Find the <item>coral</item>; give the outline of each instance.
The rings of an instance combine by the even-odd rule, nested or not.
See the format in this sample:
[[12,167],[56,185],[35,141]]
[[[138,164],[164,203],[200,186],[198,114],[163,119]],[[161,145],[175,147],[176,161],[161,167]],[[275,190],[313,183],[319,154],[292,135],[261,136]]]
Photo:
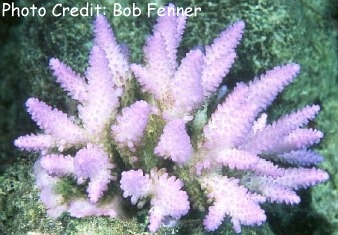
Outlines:
[[[283,88],[293,81],[299,71],[299,65],[292,63],[274,68],[247,84],[239,83],[216,109],[208,120],[194,130],[194,119],[202,106],[208,106],[236,58],[235,49],[241,39],[245,25],[243,21],[235,22],[225,30],[209,45],[202,49],[192,49],[178,64],[177,51],[185,27],[186,17],[165,15],[158,19],[144,48],[145,64],[129,64],[126,51],[118,44],[106,19],[99,15],[94,24],[94,43],[89,58],[89,66],[83,76],[78,74],[57,59],[50,59],[50,66],[57,81],[73,100],[77,102],[77,116],[71,116],[35,98],[29,98],[26,103],[27,110],[43,132],[19,137],[15,141],[15,145],[23,150],[40,152],[40,157],[35,166],[36,183],[40,190],[40,197],[50,216],[57,217],[66,212],[75,217],[106,215],[115,218],[123,215],[122,198],[131,197],[132,204],[142,208],[148,206],[146,202],[150,198],[149,221],[148,230],[153,233],[171,220],[175,222],[188,213],[193,196],[191,190],[183,186],[195,183],[203,192],[208,210],[203,223],[206,231],[215,231],[222,223],[225,217],[229,217],[235,231],[240,233],[242,225],[259,225],[266,221],[266,215],[260,204],[266,201],[291,204],[299,203],[300,198],[294,191],[328,180],[328,173],[313,166],[323,158],[308,148],[319,142],[323,135],[321,131],[305,127],[319,111],[319,106],[315,105],[305,107],[268,124],[265,111]],[[136,101],[128,107],[119,102],[126,93],[133,73],[141,86],[145,99]],[[87,194],[64,195],[58,186],[70,178],[75,183],[72,187],[85,187]],[[147,156],[156,156],[158,167],[149,168],[142,159]],[[147,143],[150,130],[155,130],[158,138]],[[169,4],[165,11],[175,8],[174,4]],[[130,161],[125,161],[126,154]]]
[[[116,118],[116,123],[111,126],[111,133],[112,137],[118,144],[120,148],[126,147],[135,152],[135,146],[139,144],[144,131],[148,123],[148,117],[150,113],[155,112],[152,108],[147,102],[143,101],[137,101],[129,107],[124,108],[121,113]],[[133,126],[132,131],[129,127]]]
[[[180,119],[176,119],[169,122],[165,127],[158,143],[154,150],[154,153],[165,158],[170,158],[171,160],[179,165],[182,165],[187,162],[192,155],[193,151],[189,136],[186,132],[184,121]],[[177,142],[181,144],[177,147]]]
[[[110,163],[109,155],[102,145],[108,142],[110,121],[115,117],[119,103],[118,98],[122,93],[123,80],[113,80],[113,74],[119,74],[126,82],[130,76],[125,69],[127,62],[125,55],[116,43],[109,25],[104,17],[100,15],[95,22],[96,40],[99,45],[94,45],[90,53],[89,66],[85,74],[85,78],[77,74],[57,59],[50,59],[50,66],[57,80],[73,99],[78,101],[78,117],[70,117],[65,113],[44,103],[36,98],[29,98],[26,103],[27,109],[40,128],[44,130],[42,134],[22,136],[15,140],[15,145],[23,149],[31,151],[41,151],[42,156],[36,165],[36,172],[37,182],[44,178],[51,180],[44,184],[36,183],[41,189],[41,194],[45,199],[52,198],[60,198],[59,203],[55,204],[45,201],[46,206],[52,216],[56,217],[62,212],[66,210],[74,214],[74,205],[78,208],[75,203],[68,204],[63,202],[62,196],[57,193],[54,187],[60,180],[54,176],[62,176],[71,175],[76,179],[78,184],[84,184],[89,177],[87,190],[89,199],[93,204],[88,211],[88,215],[93,213],[100,214],[97,210],[102,209],[104,214],[105,209],[94,205],[108,188],[108,184],[113,177],[110,171],[114,165]],[[120,67],[111,66],[106,56],[108,52],[119,56]],[[53,153],[55,147],[59,153],[75,148],[79,149],[75,156],[66,155]],[[103,48],[108,41],[111,46],[104,49]],[[103,43],[100,48],[99,43]],[[49,177],[44,174],[48,173]]]
[[[241,37],[244,26],[244,21],[239,21],[221,33],[219,37],[210,46],[206,46],[205,51],[205,55],[198,49],[189,51],[178,67],[176,51],[182,36],[182,31],[185,26],[186,17],[180,15],[175,19],[169,16],[164,16],[159,18],[157,23],[154,27],[154,34],[148,38],[144,51],[146,66],[135,64],[131,64],[131,69],[134,73],[138,81],[142,86],[143,91],[152,93],[155,99],[160,103],[160,107],[164,112],[163,116],[169,120],[176,118],[183,118],[184,122],[192,119],[192,115],[211,94],[216,91],[223,78],[227,73],[233,62],[236,55],[234,49],[237,45]],[[168,7],[173,8],[173,4]]]
[[[124,192],[122,196],[126,197],[131,196],[131,200],[132,204],[136,204],[137,201],[150,195],[151,199],[150,203],[152,206],[149,213],[149,222],[150,220],[149,228],[150,232],[155,232],[165,220],[165,217],[170,217],[174,219],[179,219],[181,216],[186,214],[190,208],[187,193],[184,191],[180,190],[183,186],[183,182],[175,177],[174,176],[168,177],[168,173],[152,169],[149,176],[147,173],[144,177],[142,170],[137,171],[133,170],[122,172],[121,181],[121,188]],[[142,207],[142,203],[139,202],[138,207]]]

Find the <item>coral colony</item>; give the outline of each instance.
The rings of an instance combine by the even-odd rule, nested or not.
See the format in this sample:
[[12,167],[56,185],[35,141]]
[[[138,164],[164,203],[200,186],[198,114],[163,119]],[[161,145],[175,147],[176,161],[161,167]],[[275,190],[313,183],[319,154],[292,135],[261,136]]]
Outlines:
[[[77,100],[77,116],[71,116],[35,98],[29,98],[26,103],[27,109],[33,119],[41,129],[41,133],[22,136],[15,140],[15,145],[23,150],[40,153],[40,158],[35,164],[34,170],[41,199],[51,217],[57,217],[66,212],[75,217],[100,216],[123,217],[123,202],[127,200],[139,208],[149,208],[149,232],[154,232],[169,221],[177,221],[192,208],[205,211],[203,225],[207,231],[215,231],[225,219],[229,218],[236,232],[240,232],[242,225],[259,225],[266,221],[266,215],[260,204],[268,202],[296,204],[301,201],[295,191],[327,180],[329,174],[312,166],[322,161],[322,156],[307,148],[319,142],[323,135],[321,131],[305,127],[320,110],[318,105],[306,106],[271,123],[267,123],[267,115],[264,111],[280,91],[294,79],[299,71],[299,65],[291,63],[274,68],[247,84],[239,82],[208,119],[203,108],[217,92],[222,80],[228,72],[236,56],[235,49],[243,34],[244,22],[239,21],[228,27],[203,51],[199,49],[190,50],[181,61],[177,63],[177,51],[186,23],[186,16],[171,16],[167,15],[158,18],[152,34],[148,39],[144,48],[145,63],[141,65],[128,63],[126,50],[119,46],[105,17],[100,14],[94,22],[94,44],[89,55],[89,66],[84,75],[78,74],[57,59],[50,59],[50,67],[57,81],[73,100]],[[134,76],[141,87],[143,100],[132,101],[127,107],[121,107],[122,102],[128,95]],[[68,195],[59,188],[68,181],[79,192]],[[175,5],[171,4],[165,10],[174,9]]]

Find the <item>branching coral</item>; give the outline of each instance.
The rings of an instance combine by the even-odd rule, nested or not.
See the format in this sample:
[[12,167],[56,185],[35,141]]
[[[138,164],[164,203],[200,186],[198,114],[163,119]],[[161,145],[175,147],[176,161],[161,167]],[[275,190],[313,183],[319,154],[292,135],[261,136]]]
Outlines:
[[[201,126],[192,125],[201,107],[209,104],[210,98],[215,94],[236,58],[235,48],[243,35],[244,21],[236,22],[221,33],[204,51],[197,49],[189,51],[179,64],[177,60],[177,49],[182,37],[186,21],[186,16],[171,16],[167,15],[158,18],[153,31],[144,48],[145,65],[129,64],[123,49],[118,45],[109,24],[103,16],[98,16],[94,24],[94,44],[89,57],[89,66],[83,77],[57,59],[51,59],[50,66],[58,82],[78,104],[78,116],[72,117],[34,98],[29,98],[26,103],[28,111],[43,132],[19,137],[15,142],[16,147],[29,151],[39,151],[41,155],[35,166],[36,183],[41,190],[40,198],[51,216],[56,217],[67,211],[73,216],[105,215],[116,217],[122,215],[121,199],[130,197],[133,205],[137,204],[139,208],[148,207],[147,200],[150,199],[149,230],[154,233],[167,219],[177,220],[187,214],[196,197],[190,187],[199,187],[208,199],[204,204],[208,209],[203,223],[207,231],[216,230],[222,223],[225,217],[230,217],[234,230],[240,233],[242,225],[261,225],[267,218],[260,204],[267,201],[292,204],[299,203],[300,199],[295,190],[308,187],[327,180],[329,174],[312,166],[322,161],[322,157],[308,148],[319,142],[323,135],[319,130],[310,129],[305,126],[313,119],[320,109],[317,105],[308,106],[282,117],[271,123],[267,123],[267,115],[264,111],[276,97],[279,92],[294,79],[299,71],[299,65],[291,63],[274,68],[248,84],[238,83],[207,121]],[[132,73],[146,94],[144,100],[139,100],[127,107],[121,107],[119,99],[126,94],[125,90],[132,78]],[[85,185],[87,194],[82,194],[71,197],[63,195],[58,186],[61,182],[70,179],[77,185]],[[157,167],[147,165],[151,160]],[[176,6],[170,4],[165,11]]]

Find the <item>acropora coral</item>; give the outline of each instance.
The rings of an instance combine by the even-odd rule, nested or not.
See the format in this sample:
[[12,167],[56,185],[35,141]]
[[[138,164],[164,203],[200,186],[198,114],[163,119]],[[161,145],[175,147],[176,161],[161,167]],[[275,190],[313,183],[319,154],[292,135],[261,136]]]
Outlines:
[[[70,97],[77,102],[77,115],[73,116],[50,106],[36,98],[29,98],[26,103],[27,110],[42,132],[18,137],[14,142],[19,149],[41,153],[34,167],[36,183],[40,190],[40,198],[51,217],[57,217],[66,212],[75,217],[100,216],[121,217],[124,213],[122,203],[126,198],[139,208],[149,208],[149,231],[153,233],[169,221],[176,221],[188,213],[191,207],[207,210],[203,223],[206,231],[214,231],[220,226],[226,217],[230,218],[234,230],[240,233],[242,225],[259,225],[266,221],[266,215],[260,204],[267,202],[294,204],[301,202],[295,191],[328,180],[328,173],[313,166],[322,161],[322,156],[308,148],[320,141],[324,133],[306,126],[320,110],[319,105],[309,105],[269,123],[265,111],[283,88],[293,81],[301,67],[297,64],[291,63],[273,68],[247,84],[239,82],[235,87],[217,107],[209,118],[204,108],[217,93],[222,82],[234,62],[236,55],[235,49],[242,37],[245,25],[243,21],[235,22],[220,34],[210,45],[190,50],[179,63],[177,57],[177,50],[185,28],[187,16],[182,15],[174,16],[167,13],[176,7],[171,3],[166,9],[166,15],[159,17],[144,47],[144,64],[133,64],[128,61],[128,51],[118,44],[108,22],[104,16],[97,16],[94,25],[94,44],[89,55],[89,66],[82,76],[56,58],[50,59],[50,66],[57,81]],[[138,83],[143,97],[124,108],[120,102],[135,78]],[[79,190],[79,194],[67,197],[59,188],[60,182],[70,179]],[[203,195],[193,195],[193,188],[199,189]],[[201,205],[196,204],[202,199],[206,199]]]

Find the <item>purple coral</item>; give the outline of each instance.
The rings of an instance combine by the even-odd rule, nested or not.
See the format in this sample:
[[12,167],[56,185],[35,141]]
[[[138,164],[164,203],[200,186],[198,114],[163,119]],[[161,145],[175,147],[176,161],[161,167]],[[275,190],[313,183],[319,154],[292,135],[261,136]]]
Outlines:
[[41,166],[41,161],[39,160],[35,163],[34,168],[34,173],[36,180],[36,185],[40,190],[40,199],[45,206],[47,210],[48,215],[52,217],[52,218],[56,218],[60,216],[63,212],[67,211],[67,206],[64,200],[64,197],[58,193],[57,194],[56,187],[59,182],[60,182],[60,178],[54,177],[48,174]]
[[83,101],[87,99],[86,85],[85,78],[80,75],[76,73],[69,67],[63,63],[58,59],[54,58],[52,58],[49,63],[50,67],[53,71],[53,74],[56,78],[56,80],[61,86],[64,90],[68,91],[68,95],[72,97],[74,99],[79,101]]
[[89,144],[87,147],[81,149],[76,153],[75,157],[71,157],[70,155],[64,156],[61,154],[58,155],[54,154],[45,155],[41,157],[40,162],[41,168],[46,171],[49,175],[62,177],[63,176],[72,176],[76,179],[78,184],[83,184],[87,178],[89,181],[87,191],[90,202],[95,203],[103,196],[103,192],[107,190],[109,182],[115,178],[111,174],[111,169],[114,168],[114,165],[110,163],[108,154],[104,150],[98,146]]
[[[95,20],[95,38],[96,44],[92,47],[89,58],[89,65],[83,77],[75,73],[71,68],[54,58],[50,59],[50,66],[56,79],[72,98],[78,101],[78,117],[70,116],[63,112],[46,104],[36,98],[29,98],[26,103],[27,110],[43,132],[39,134],[32,134],[19,137],[14,141],[15,145],[21,149],[29,151],[41,151],[41,156],[36,165],[36,174],[37,182],[47,174],[51,182],[44,184],[37,183],[41,191],[41,198],[51,216],[56,217],[65,211],[78,215],[87,216],[94,214],[99,215],[106,215],[106,206],[97,203],[107,189],[110,181],[116,179],[111,171],[114,167],[108,148],[103,146],[110,141],[110,126],[117,113],[119,106],[119,98],[123,93],[123,88],[130,75],[129,65],[122,49],[116,43],[108,22],[102,15]],[[74,199],[70,202],[63,201],[55,205],[46,198],[64,198],[56,192],[57,184],[66,176],[71,176],[80,184],[86,184],[87,188],[88,198],[80,198],[88,204],[88,213],[76,213],[72,203],[80,199]],[[115,205],[116,211],[120,211],[118,203],[110,203],[110,212]],[[76,150],[75,156],[63,155],[63,152],[72,152]],[[120,65],[119,67],[113,66],[114,62]],[[114,52],[114,58],[109,54]],[[116,197],[111,201],[117,201]]]
[[[299,69],[299,65],[290,64],[275,68],[247,85],[240,83],[218,108],[204,127],[204,143],[197,153],[199,157],[196,168],[198,174],[202,174],[201,181],[209,198],[215,200],[214,206],[223,201],[217,198],[220,192],[229,188],[228,183],[219,183],[217,188],[207,182],[215,180],[215,170],[223,166],[230,171],[237,170],[244,170],[248,173],[242,174],[237,184],[232,184],[233,188],[238,187],[238,191],[245,186],[251,193],[242,196],[251,201],[250,205],[256,204],[256,208],[262,201],[256,201],[256,193],[265,200],[275,202],[298,203],[300,198],[292,191],[300,186],[305,187],[327,180],[328,176],[326,172],[319,170],[313,171],[300,167],[292,167],[285,169],[277,166],[274,160],[296,154],[306,153],[299,165],[317,162],[314,154],[306,151],[307,147],[319,142],[323,135],[320,131],[311,129],[302,128],[302,126],[312,119],[319,110],[319,106],[309,106],[299,111],[283,117],[272,124],[266,124],[266,114],[257,119],[257,115],[267,107],[282,88],[292,81]],[[231,208],[224,207],[223,216],[227,215],[232,217],[232,221],[235,231],[240,232],[240,224],[247,225],[259,224],[265,221],[265,217],[256,210],[261,216],[256,217],[260,221],[251,221],[250,219],[236,218]],[[215,230],[223,219],[219,214],[210,221],[210,213],[214,213],[212,206],[205,220],[206,229]],[[283,179],[289,175],[304,175],[303,171],[310,173],[301,183],[296,181],[284,183]],[[229,180],[226,176],[219,176],[218,180],[224,181]],[[244,210],[237,213],[246,213]],[[254,196],[250,196],[253,192]]]
[[[136,147],[139,143],[143,135],[148,122],[148,117],[151,113],[156,111],[146,102],[141,100],[142,101],[137,101],[129,107],[122,108],[121,114],[117,115],[116,119],[116,123],[111,126],[111,130],[112,138],[117,142],[120,147],[128,147],[131,151],[136,151]],[[134,127],[131,129],[130,127]]]
[[146,197],[151,197],[150,204],[151,202],[151,208],[149,214],[150,223],[148,227],[151,232],[155,232],[164,221],[165,217],[169,216],[176,220],[187,213],[190,207],[189,204],[187,192],[181,190],[183,183],[182,181],[173,176],[169,177],[168,173],[156,169],[152,169],[149,176],[147,173],[145,176],[141,170],[136,171],[134,170],[127,171],[122,173],[121,182],[121,188],[124,192],[122,196],[126,197],[131,196],[132,203],[135,204],[137,201]]
[[117,210],[121,201],[113,201],[107,204],[105,204],[97,205],[90,202],[85,199],[76,199],[70,203],[68,211],[72,217],[80,218],[88,216],[108,216],[112,218],[114,218],[118,217],[121,213],[121,212]]
[[[266,124],[266,114],[261,114],[274,99],[279,92],[294,79],[299,71],[299,64],[289,64],[272,69],[248,84],[238,83],[234,89],[218,107],[203,129],[203,136],[196,144],[193,152],[192,161],[178,161],[178,156],[189,155],[189,141],[183,141],[183,136],[189,136],[182,128],[169,128],[173,125],[171,120],[181,119],[182,123],[189,121],[192,113],[218,88],[223,78],[227,73],[236,56],[234,49],[240,40],[244,26],[243,21],[236,22],[221,34],[210,46],[206,46],[205,54],[195,50],[190,51],[179,65],[170,61],[177,56],[172,55],[173,46],[168,47],[168,42],[176,42],[169,45],[179,45],[176,41],[180,39],[177,33],[177,25],[181,25],[182,16],[174,17],[165,16],[159,19],[156,26],[144,49],[146,60],[146,66],[134,65],[130,66],[144,90],[152,94],[159,103],[159,108],[167,122],[159,142],[154,153],[167,158],[171,158],[174,162],[194,168],[198,179],[208,198],[214,202],[209,208],[204,224],[206,229],[212,231],[218,228],[225,216],[230,216],[235,232],[241,232],[241,225],[254,225],[262,223],[267,219],[259,204],[267,200],[278,202],[294,203],[299,202],[299,197],[292,191],[297,188],[298,182],[292,185],[281,183],[286,174],[301,174],[309,169],[300,167],[284,168],[277,166],[278,161],[293,163],[297,165],[310,165],[320,161],[321,157],[306,148],[320,141],[323,135],[320,131],[304,128],[308,121],[312,119],[319,110],[319,106],[309,106],[295,113],[285,116],[271,124]],[[311,171],[311,176],[305,177],[300,185],[304,187],[324,181],[328,178],[327,173],[321,170]],[[152,75],[166,71],[160,75],[166,74],[164,83],[160,87],[156,85],[159,78]],[[235,170],[238,178],[230,178],[220,173],[222,170],[231,174]],[[172,90],[172,85],[178,83],[178,73],[183,85]],[[172,30],[170,34],[158,29],[163,28],[162,23]],[[194,86],[184,86],[189,79],[193,79]],[[201,69],[196,70],[195,65],[202,65]],[[172,24],[171,28],[166,24]],[[190,77],[185,76],[191,73]],[[181,76],[180,71],[184,71]]]
[[201,181],[201,186],[207,193],[208,198],[213,201],[213,205],[209,207],[208,212],[203,222],[204,226],[208,231],[212,231],[219,227],[226,215],[230,217],[235,231],[237,232],[241,232],[241,224],[246,225],[256,225],[262,224],[262,222],[266,220],[265,212],[259,207],[258,203],[264,202],[264,198],[258,195],[251,193],[248,189],[243,186],[240,186],[238,179],[215,175],[213,176],[203,177]]
[[83,129],[76,125],[74,121],[61,111],[51,107],[42,101],[40,101],[36,98],[29,98],[26,102],[27,110],[31,115],[33,120],[37,123],[40,128],[44,130],[44,134],[22,136],[15,140],[15,145],[23,149],[30,151],[44,150],[49,148],[58,147],[62,151],[63,149],[72,145],[77,145],[85,141],[86,137]]
[[109,157],[107,153],[101,148],[97,146],[93,145],[88,145],[87,148],[82,149],[77,152],[74,158],[74,174],[78,180],[76,181],[81,184],[84,180],[89,179],[87,191],[90,202],[95,203],[102,197],[104,192],[108,189],[108,185],[111,180],[115,178],[111,176],[111,170],[115,166],[109,162]]
[[[154,27],[153,34],[148,40],[144,50],[146,65],[131,64],[131,69],[134,73],[138,81],[142,86],[143,91],[149,92],[154,95],[154,98],[160,102],[160,106],[164,113],[164,117],[169,120],[182,117],[184,121],[189,121],[193,118],[192,115],[211,95],[218,87],[234,61],[236,54],[234,50],[242,36],[244,26],[244,22],[240,21],[236,23],[223,32],[211,45],[206,47],[206,52],[205,56],[200,50],[190,50],[182,60],[179,66],[176,61],[177,58],[176,51],[182,36],[182,32],[185,27],[186,17],[180,15],[176,17],[166,15],[158,18],[157,23]],[[170,4],[168,8],[173,8],[174,4]]]
[[[181,166],[189,160],[192,155],[193,151],[189,135],[186,132],[184,121],[180,119],[176,119],[169,122],[164,128],[163,133],[160,138],[158,145],[154,148],[154,153],[165,158],[171,158],[171,160]],[[177,145],[178,142],[181,145]]]
[[[122,214],[121,199],[130,197],[131,203],[139,208],[149,207],[149,231],[153,233],[171,219],[176,221],[189,212],[190,200],[205,198],[194,194],[199,186],[208,200],[203,206],[208,207],[203,223],[206,230],[215,231],[228,216],[235,231],[240,233],[242,225],[259,225],[266,221],[266,215],[260,204],[264,202],[272,202],[292,204],[299,203],[300,199],[295,191],[328,180],[328,173],[312,166],[322,161],[322,157],[309,148],[323,137],[323,132],[307,127],[308,122],[314,119],[320,108],[316,105],[308,106],[284,116],[271,123],[267,123],[267,115],[264,111],[284,88],[295,78],[299,71],[299,65],[292,63],[274,68],[247,84],[238,83],[207,121],[198,126],[191,124],[201,106],[210,106],[210,99],[218,89],[236,57],[235,49],[241,39],[245,25],[243,21],[236,22],[221,33],[204,51],[197,49],[189,51],[179,64],[177,60],[177,51],[187,19],[184,15],[174,16],[165,15],[159,18],[144,48],[145,65],[129,64],[125,51],[119,46],[105,17],[99,15],[94,24],[94,44],[89,57],[89,66],[82,77],[57,59],[51,59],[50,66],[57,81],[78,104],[78,116],[74,117],[48,105],[36,98],[29,98],[26,103],[28,111],[43,132],[20,137],[15,140],[15,145],[24,150],[42,152],[35,166],[36,182],[41,191],[40,197],[51,217],[57,217],[65,211],[76,217],[107,215],[115,218]],[[133,72],[143,92],[147,93],[142,100],[136,101],[127,107],[121,106],[119,100],[129,85]],[[67,199],[56,190],[57,186],[65,177],[73,179],[76,183],[85,185],[88,194]],[[110,184],[121,188],[122,193],[110,190]],[[176,7],[172,4],[168,5],[166,13]],[[124,161],[128,158],[141,161]],[[101,200],[106,194],[108,199]],[[158,162],[160,170],[155,167]]]

